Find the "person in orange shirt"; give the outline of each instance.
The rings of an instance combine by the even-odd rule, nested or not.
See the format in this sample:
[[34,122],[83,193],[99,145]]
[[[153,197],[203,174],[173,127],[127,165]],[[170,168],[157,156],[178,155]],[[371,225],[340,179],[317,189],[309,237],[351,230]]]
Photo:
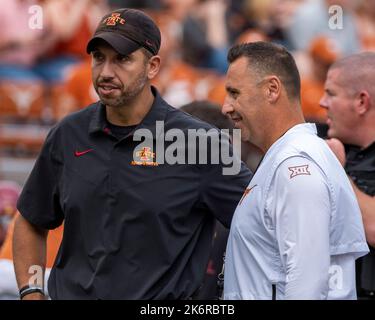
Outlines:
[[91,73],[91,61],[84,61],[71,69],[64,84],[61,89],[56,90],[54,94],[54,99],[53,110],[55,119],[58,121],[60,120],[70,113],[77,111],[90,104],[99,100],[99,98],[92,84]]
[[324,109],[320,107],[319,102],[321,97],[324,93],[324,83],[327,72],[331,64],[338,58],[340,54],[339,50],[335,47],[335,43],[328,38],[323,36],[319,36],[314,39],[311,44],[309,50],[309,54],[311,62],[311,73],[301,79],[301,101],[303,113],[306,120],[308,121],[320,123],[325,123],[326,119],[326,113]]
[[207,94],[213,80],[217,78],[216,72],[212,70],[198,67],[187,61],[186,56],[185,48],[182,44],[183,40],[181,34],[178,30],[181,25],[182,21],[176,20],[175,6],[173,8],[153,15],[159,26],[163,39],[159,53],[163,62],[162,67],[158,75],[153,79],[152,84],[157,87],[165,100],[170,104],[177,108],[182,106],[195,100],[203,100],[207,98]]
[[357,27],[359,40],[360,40],[362,51],[375,51],[375,5],[374,1],[363,0],[359,0],[357,4],[354,12],[355,16],[355,22]]
[[[13,235],[15,220],[19,213],[17,213],[9,226],[6,238],[4,243],[0,250],[0,300],[14,300],[19,299],[19,292],[16,280],[13,263],[13,255],[12,251]],[[45,278],[45,282],[46,284],[61,242],[63,231],[63,225],[49,232],[47,240],[47,250]],[[47,287],[46,289],[46,294],[48,295]],[[31,272],[30,276],[32,276]]]

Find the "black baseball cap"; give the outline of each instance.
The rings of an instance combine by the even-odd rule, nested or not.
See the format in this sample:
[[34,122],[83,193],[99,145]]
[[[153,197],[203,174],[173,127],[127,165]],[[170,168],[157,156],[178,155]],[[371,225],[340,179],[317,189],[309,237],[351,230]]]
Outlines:
[[151,18],[140,10],[124,8],[116,10],[104,16],[98,26],[92,39],[88,43],[86,51],[90,53],[94,50],[100,40],[103,40],[115,49],[119,54],[127,55],[142,47],[146,49],[154,55],[156,55],[160,49],[161,37],[160,30]]

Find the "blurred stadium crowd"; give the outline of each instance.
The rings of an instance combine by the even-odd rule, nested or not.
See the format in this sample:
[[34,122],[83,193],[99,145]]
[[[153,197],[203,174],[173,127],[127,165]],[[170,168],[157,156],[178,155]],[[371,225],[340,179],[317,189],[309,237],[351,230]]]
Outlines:
[[[130,7],[143,9],[154,18],[162,32],[162,44],[161,48],[162,66],[154,84],[169,103],[179,108],[196,100],[205,100],[221,106],[225,98],[224,79],[227,66],[226,55],[229,48],[236,43],[263,40],[282,44],[293,52],[302,77],[302,106],[306,120],[318,123],[323,137],[325,124],[325,110],[318,105],[324,91],[324,82],[328,68],[337,58],[358,52],[375,50],[375,0],[165,0],[0,0],[0,225],[0,259],[7,255],[1,249],[8,228],[16,211],[15,206],[18,195],[48,131],[54,123],[69,113],[84,107],[98,99],[91,82],[90,56],[86,54],[86,45],[102,16],[115,8]],[[328,9],[333,5],[339,5],[343,10],[343,29],[330,29],[328,21],[332,16]],[[29,27],[31,14],[29,10],[33,5],[41,6],[43,14],[43,29],[33,29]]]

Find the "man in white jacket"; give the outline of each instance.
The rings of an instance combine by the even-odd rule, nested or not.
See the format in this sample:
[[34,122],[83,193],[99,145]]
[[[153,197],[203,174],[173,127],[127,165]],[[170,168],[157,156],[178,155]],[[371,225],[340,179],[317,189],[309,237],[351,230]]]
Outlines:
[[283,47],[265,42],[256,42],[233,47],[228,54],[229,68],[226,81],[227,96],[223,106],[223,112],[231,117],[237,128],[242,129],[242,138],[251,142],[263,150],[264,156],[255,174],[238,205],[233,218],[227,248],[224,284],[224,299],[356,299],[355,280],[355,259],[368,253],[359,207],[351,185],[341,165],[324,141],[317,137],[315,125],[304,123],[300,102],[300,77],[293,58]]

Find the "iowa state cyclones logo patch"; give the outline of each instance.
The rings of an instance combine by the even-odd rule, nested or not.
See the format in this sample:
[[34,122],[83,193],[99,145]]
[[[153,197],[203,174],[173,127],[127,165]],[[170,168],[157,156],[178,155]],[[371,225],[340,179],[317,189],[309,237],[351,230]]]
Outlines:
[[120,13],[112,13],[111,16],[104,19],[103,24],[106,24],[108,26],[114,26],[118,24],[118,23],[123,24],[125,24],[125,19],[124,19],[120,17]]
[[136,154],[137,160],[132,161],[131,164],[131,165],[140,166],[156,166],[160,165],[155,161],[154,162],[155,157],[155,153],[153,152],[152,151],[150,147],[145,147],[139,151],[136,152]]

